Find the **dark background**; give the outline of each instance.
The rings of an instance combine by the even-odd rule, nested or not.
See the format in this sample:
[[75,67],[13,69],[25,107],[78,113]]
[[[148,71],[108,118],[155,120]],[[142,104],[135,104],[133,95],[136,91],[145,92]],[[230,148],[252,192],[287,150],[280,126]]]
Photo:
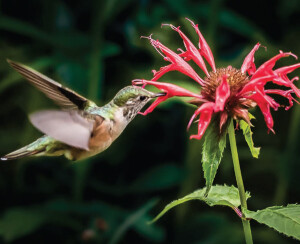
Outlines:
[[[258,41],[268,48],[266,53],[262,47],[256,54],[256,65],[261,64],[281,50],[300,54],[299,37],[300,39],[300,0],[248,1],[227,1],[223,0],[201,1],[168,0],[158,1],[137,0],[121,1],[116,0],[94,1],[33,0],[29,1],[1,0],[0,5],[0,117],[0,155],[5,154],[29,143],[41,135],[29,122],[27,115],[36,110],[55,107],[52,102],[22,79],[6,62],[6,57],[26,64],[71,88],[101,105],[109,101],[120,88],[131,84],[131,79],[152,77],[151,70],[166,64],[148,42],[139,36],[152,34],[173,50],[182,47],[182,42],[176,33],[167,27],[161,28],[162,22],[182,26],[182,30],[195,42],[198,38],[184,17],[188,17],[196,22],[214,52],[217,68],[229,65],[239,68],[245,56]],[[186,134],[186,124],[195,109],[175,99],[163,104],[147,117],[139,116],[128,126],[120,138],[105,152],[83,162],[71,163],[64,158],[32,158],[0,163],[0,242],[25,243],[165,243],[244,243],[241,220],[228,208],[217,207],[211,208],[198,201],[186,203],[172,210],[152,226],[146,224],[168,203],[205,185],[201,164],[201,141],[189,141],[189,135],[196,132],[196,125]],[[300,107],[296,105],[287,112],[282,109],[273,113],[276,135],[268,133],[261,111],[252,111],[256,117],[254,132],[254,144],[262,147],[260,159],[253,159],[240,131],[237,138],[245,187],[253,196],[248,201],[248,209],[255,210],[274,205],[282,205],[299,202],[300,196],[299,182]],[[252,222],[253,235],[255,243],[297,243],[262,225]],[[215,180],[217,184],[236,184],[228,145]],[[192,89],[199,89],[189,78],[174,72],[161,79],[167,81],[178,81]],[[279,66],[295,63],[293,57],[278,61]],[[300,75],[298,70],[292,76]]]

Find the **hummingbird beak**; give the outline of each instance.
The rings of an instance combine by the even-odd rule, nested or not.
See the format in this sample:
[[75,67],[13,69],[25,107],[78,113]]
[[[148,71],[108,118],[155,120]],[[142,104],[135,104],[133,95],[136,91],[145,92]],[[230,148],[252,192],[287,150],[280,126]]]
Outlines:
[[168,93],[165,92],[162,92],[158,93],[154,93],[153,98],[164,96]]

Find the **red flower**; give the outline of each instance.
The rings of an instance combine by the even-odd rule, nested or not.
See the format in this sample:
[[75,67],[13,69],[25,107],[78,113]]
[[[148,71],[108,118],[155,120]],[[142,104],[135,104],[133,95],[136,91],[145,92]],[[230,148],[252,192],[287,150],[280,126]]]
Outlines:
[[[154,76],[151,81],[147,80],[134,80],[133,85],[152,85],[165,92],[165,96],[159,98],[142,114],[145,115],[151,112],[160,103],[173,96],[180,96],[193,97],[192,103],[198,106],[191,119],[188,125],[189,128],[194,119],[199,115],[198,130],[198,134],[189,138],[201,139],[213,116],[217,116],[221,131],[223,126],[230,117],[240,120],[244,120],[250,124],[250,119],[248,114],[248,110],[258,105],[263,114],[268,129],[274,132],[273,127],[273,119],[269,108],[276,110],[282,106],[267,94],[274,94],[282,96],[288,99],[289,105],[285,106],[286,110],[293,106],[293,101],[299,102],[292,97],[293,92],[299,99],[300,95],[300,91],[293,82],[299,78],[289,79],[287,75],[296,69],[300,67],[300,63],[275,69],[274,68],[277,61],[284,57],[292,56],[297,59],[296,54],[281,52],[269,60],[256,69],[254,61],[254,55],[261,45],[258,42],[246,57],[240,69],[230,67],[216,69],[213,55],[210,48],[196,25],[189,19],[199,38],[198,49],[193,44],[179,28],[172,25],[168,25],[179,34],[183,41],[186,50],[177,49],[182,53],[178,54],[168,48],[157,40],[152,39],[152,36],[147,37],[152,45],[163,57],[165,61],[170,62],[167,66],[161,67],[159,71],[153,71]],[[188,76],[200,84],[201,90],[199,95],[173,84],[156,81],[168,72],[176,70]],[[187,62],[193,60],[205,73],[206,77],[202,79]],[[272,82],[278,85],[291,88],[287,90],[277,89],[266,89],[265,86],[268,82]],[[207,70],[204,58],[210,66],[212,71]]]

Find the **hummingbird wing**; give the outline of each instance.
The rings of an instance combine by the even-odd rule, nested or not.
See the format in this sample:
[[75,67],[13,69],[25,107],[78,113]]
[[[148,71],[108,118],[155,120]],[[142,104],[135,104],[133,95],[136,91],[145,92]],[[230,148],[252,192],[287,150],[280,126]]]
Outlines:
[[34,70],[34,69],[28,67],[22,64],[9,60],[7,60],[11,67],[15,69],[18,72],[25,78],[33,85],[60,106],[67,109],[78,109],[83,110],[86,106],[89,100],[68,88],[63,86],[59,83]]
[[68,111],[54,110],[46,110],[42,111],[36,112],[29,116],[31,123],[38,129],[42,132],[51,137],[70,146],[86,150],[89,150],[89,143],[95,123],[98,123],[99,119],[102,121],[104,120],[101,116],[97,116],[97,121],[93,118],[86,118],[81,115],[78,111],[72,110]]

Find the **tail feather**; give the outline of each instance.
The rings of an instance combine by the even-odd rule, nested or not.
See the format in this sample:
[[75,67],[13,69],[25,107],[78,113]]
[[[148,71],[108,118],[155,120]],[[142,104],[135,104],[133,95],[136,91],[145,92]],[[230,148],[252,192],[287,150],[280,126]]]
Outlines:
[[17,159],[22,158],[26,156],[31,156],[41,152],[41,150],[36,150],[30,151],[26,148],[28,147],[24,147],[20,149],[19,149],[8,154],[0,158],[3,161]]
[[48,156],[59,156],[64,154],[63,148],[65,150],[66,146],[60,142],[56,141],[55,139],[48,136],[44,135],[28,145],[23,147],[4,156],[0,158],[3,161],[16,159],[23,158],[23,157],[36,155],[37,156],[43,155]]

